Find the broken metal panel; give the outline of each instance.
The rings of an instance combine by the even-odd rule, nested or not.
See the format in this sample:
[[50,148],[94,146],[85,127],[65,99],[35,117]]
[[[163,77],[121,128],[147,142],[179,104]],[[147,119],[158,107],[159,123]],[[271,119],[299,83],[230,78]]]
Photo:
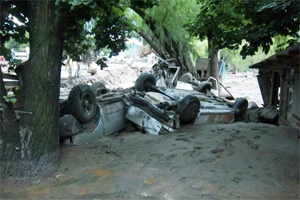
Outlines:
[[[126,118],[125,119],[126,110],[124,102],[122,100],[118,100],[120,101],[110,103],[102,104],[100,106],[100,118],[102,126],[104,130],[104,135],[110,135],[126,127],[128,122]],[[98,131],[96,129],[94,132]]]
[[190,90],[193,90],[193,88],[191,84],[185,82],[179,81],[177,81],[177,84],[176,89],[188,90],[192,91]]
[[224,102],[211,102],[201,101],[201,109],[219,110],[221,111],[226,110],[233,111],[234,113],[234,109],[230,107]]
[[82,130],[84,130],[83,129],[82,125],[71,115],[69,114],[67,115],[62,116],[64,117],[59,118],[59,134],[60,138],[68,137],[78,133]]
[[205,109],[201,108],[196,119],[194,124],[198,125],[205,124],[229,124],[234,122],[235,120],[235,114],[233,110],[223,109],[224,110],[218,109]]
[[125,117],[126,111],[126,107],[124,101],[123,103],[123,98],[114,98],[110,95],[106,102],[102,98],[102,102],[98,102],[99,110],[97,115],[93,121],[82,125],[85,127],[84,132],[81,132],[72,136],[69,141],[65,142],[75,145],[78,145],[98,139],[102,135],[110,135],[115,133],[127,127],[129,121]]
[[[68,144],[77,145],[84,144],[87,142],[95,140],[98,138],[100,133],[94,133],[95,128],[97,129],[100,125],[100,109],[98,106],[97,111],[97,113],[95,117],[92,121],[87,123],[81,124],[79,125],[83,128],[78,132],[78,131],[72,133],[72,135],[70,135],[64,140],[64,144]],[[74,118],[78,124],[80,123]],[[70,116],[74,117],[71,115],[70,115]],[[60,134],[61,136],[61,133]]]
[[271,95],[271,87],[272,83],[271,82],[270,75],[267,71],[267,73],[262,73],[257,76],[258,81],[262,97],[265,107],[266,106],[269,104],[269,100]]
[[171,88],[172,87],[176,86],[176,79],[177,81],[179,77],[180,67],[170,65],[168,68],[168,69],[167,73],[169,77],[167,78],[169,79],[168,84]]
[[171,101],[169,100],[171,99],[166,96],[162,94],[155,92],[147,92],[144,97],[147,100],[153,104],[157,104],[167,101]]
[[177,114],[171,115],[169,115],[170,119],[166,124],[164,124],[155,119],[149,115],[144,111],[141,109],[134,106],[131,106],[126,114],[126,118],[131,121],[138,125],[148,133],[155,135],[170,133],[174,132],[174,129],[179,128],[179,117]]

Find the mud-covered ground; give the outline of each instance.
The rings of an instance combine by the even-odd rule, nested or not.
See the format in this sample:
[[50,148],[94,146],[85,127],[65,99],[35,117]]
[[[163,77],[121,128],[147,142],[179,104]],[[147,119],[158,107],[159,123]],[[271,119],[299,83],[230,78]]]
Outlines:
[[184,126],[173,134],[156,136],[137,132],[125,132],[111,137],[102,137],[97,140],[81,146],[63,146],[61,150],[61,162],[59,170],[49,177],[42,179],[37,179],[25,182],[8,179],[1,181],[1,199],[169,199],[299,199],[299,140],[297,136],[297,131],[286,127],[280,127],[264,124],[254,124],[236,123],[228,125],[208,125],[196,126],[190,125]]
[[[183,126],[172,134],[156,136],[139,132],[122,132],[111,136],[101,137],[96,140],[80,146],[61,146],[61,162],[58,171],[51,176],[40,179],[17,179],[11,178],[1,179],[0,199],[164,199],[168,200],[175,199],[299,199],[299,131],[291,128],[258,123],[238,123],[223,125],[189,125]],[[108,87],[113,88],[123,84],[127,87],[134,84],[134,81],[140,72],[147,71],[147,66],[121,67],[114,65],[92,76],[83,76],[77,79],[77,82],[86,82],[90,79],[101,80],[107,83]],[[232,94],[236,97],[246,96],[250,101],[259,101],[260,95],[255,76],[251,73],[247,74],[228,75],[224,82]],[[72,85],[65,84],[64,89]],[[259,105],[263,102],[255,102]]]

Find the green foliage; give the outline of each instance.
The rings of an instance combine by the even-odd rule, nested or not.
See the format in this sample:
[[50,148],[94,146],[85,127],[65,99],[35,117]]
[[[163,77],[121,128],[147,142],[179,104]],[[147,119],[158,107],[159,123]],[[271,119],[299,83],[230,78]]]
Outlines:
[[11,48],[23,51],[28,43],[24,43],[22,44],[16,41],[16,39],[12,38],[11,38],[6,42],[5,43],[5,47],[8,49],[13,49]]
[[91,8],[95,8],[97,5],[95,1],[93,0],[56,0],[56,5],[60,5],[62,3],[67,3],[72,6],[69,8],[72,10],[76,9],[76,7],[84,5],[85,6],[89,6]]
[[289,0],[285,1],[279,0],[267,0],[263,1],[243,0],[212,0],[203,0],[199,2],[200,7],[198,16],[193,22],[187,25],[187,29],[194,35],[203,40],[207,37],[209,37],[219,50],[226,47],[232,49],[238,49],[243,39],[247,42],[242,46],[241,54],[244,58],[248,55],[253,55],[261,47],[264,52],[268,53],[272,44],[273,44],[272,38],[276,36],[288,36],[292,37],[286,42],[290,45],[295,43],[299,37],[299,0]]
[[159,0],[130,0],[130,7],[137,7],[144,10],[150,8],[151,8],[156,5],[157,5]]
[[207,40],[200,41],[200,40],[194,37],[190,40],[189,44],[191,49],[193,49],[196,53],[195,55],[197,56],[196,59],[199,57],[204,58],[208,58],[208,45]]
[[[0,43],[0,51],[3,56],[8,60],[12,59],[11,58],[11,48],[22,48],[22,44],[28,44],[28,34],[27,29],[28,21],[26,17],[28,12],[26,8],[27,2],[23,1],[1,1],[1,5],[0,8],[1,12],[0,25],[1,26],[0,33],[1,38]],[[17,63],[12,63],[15,64]]]
[[[245,12],[245,17],[251,20],[251,22],[247,24],[241,32],[241,33],[245,33],[246,29],[248,34],[244,37],[249,44],[244,45],[241,54],[244,56],[248,54],[253,55],[255,51],[257,51],[260,46],[262,47],[264,52],[268,53],[271,45],[273,44],[272,38],[276,36],[291,36],[286,42],[290,46],[296,43],[299,37],[299,22],[300,18],[299,11],[300,5],[298,0],[290,0],[286,1],[278,0],[254,1],[246,0],[248,1],[243,1],[241,5],[244,9],[241,8],[241,11]],[[244,8],[251,6],[254,8],[250,10]]]
[[5,102],[10,103],[16,103],[17,101],[17,99],[14,93],[10,93],[5,96],[3,96],[3,97],[5,101]]
[[19,59],[11,59],[9,62],[9,66],[8,71],[14,71],[16,66],[20,65],[23,61]]
[[263,60],[271,56],[279,51],[283,50],[287,48],[289,44],[288,43],[291,37],[289,36],[286,37],[282,36],[275,36],[272,40],[273,45],[271,45],[268,53],[267,54],[264,52],[262,47],[259,47],[255,54],[255,55],[250,56],[246,56],[244,59],[240,54],[243,46],[245,45],[246,41],[243,41],[242,43],[237,50],[233,50],[226,48],[222,49],[220,55],[220,56],[224,57],[224,59],[228,65],[229,69],[230,70],[235,71],[239,71],[241,72],[249,70],[249,66],[250,66]]
[[146,9],[142,11],[138,8],[133,8],[139,16],[135,17],[130,16],[132,20],[136,25],[135,30],[139,31],[140,30],[148,35],[151,41],[157,48],[154,48],[160,55],[164,57],[165,53],[168,53],[167,57],[170,57],[180,59],[182,63],[190,59],[185,59],[192,56],[194,60],[199,56],[198,52],[193,43],[193,38],[183,27],[184,24],[187,23],[196,16],[198,6],[195,0],[191,0],[187,1],[183,0],[158,0],[156,4],[150,9]]
[[238,48],[238,44],[240,41],[235,34],[232,35],[228,33],[231,31],[237,30],[238,27],[244,26],[244,23],[248,22],[243,20],[244,18],[243,14],[235,13],[235,6],[237,1],[232,0],[226,1],[221,0],[217,1],[203,0],[205,1],[198,2],[200,6],[199,12],[194,22],[187,24],[186,26],[189,31],[192,35],[197,36],[202,40],[208,37],[218,50],[225,47],[229,47],[234,49]]
[[[84,57],[89,57],[90,52],[99,50],[102,48],[109,48],[113,53],[117,53],[126,48],[125,44],[126,38],[131,36],[132,27],[125,17],[124,11],[126,10],[126,7],[131,5],[131,3],[139,6],[142,8],[146,8],[153,5],[155,1],[123,0],[56,0],[57,11],[62,15],[63,22],[64,48],[64,52],[74,60],[80,61],[79,60]],[[10,52],[7,48],[16,47],[20,47],[20,44],[28,42],[28,37],[26,37],[26,32],[28,28],[29,19],[28,18],[27,1],[1,1],[1,54],[5,55],[6,58],[10,59]],[[20,22],[18,23],[14,20],[9,16],[13,16]],[[6,48],[4,46],[7,41]]]
[[68,14],[65,19],[65,23],[70,25],[66,27],[64,46],[65,54],[69,55],[74,60],[78,61],[82,59],[86,61],[92,57],[92,51],[99,51],[104,48],[110,49],[111,53],[118,53],[126,48],[125,42],[127,37],[130,37],[132,28],[129,22],[126,20],[125,15],[126,5],[128,5],[128,1],[121,3],[117,0],[111,1],[74,0],[70,1],[62,0],[58,3]]

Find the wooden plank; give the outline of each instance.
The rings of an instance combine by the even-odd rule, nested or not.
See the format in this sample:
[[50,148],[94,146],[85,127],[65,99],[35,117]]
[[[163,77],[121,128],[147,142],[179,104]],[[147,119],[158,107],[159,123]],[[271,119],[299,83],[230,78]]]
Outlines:
[[270,77],[269,73],[262,73],[257,76],[257,77],[261,93],[264,103],[264,104],[266,107],[269,103],[270,96],[271,90],[271,84]]
[[278,90],[280,86],[280,79],[281,81],[279,73],[275,71],[272,71],[272,83],[270,95],[269,101],[269,105],[275,106],[276,107],[279,102],[277,101],[279,101],[278,96]]
[[276,56],[276,58],[281,59],[289,59],[293,58],[293,55],[288,54],[284,54],[280,55],[280,54]]

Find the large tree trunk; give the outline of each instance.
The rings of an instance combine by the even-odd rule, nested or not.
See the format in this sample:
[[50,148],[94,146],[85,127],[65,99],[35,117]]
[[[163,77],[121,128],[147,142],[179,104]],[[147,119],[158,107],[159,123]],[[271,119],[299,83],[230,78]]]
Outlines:
[[[59,134],[58,129],[59,107],[60,72],[62,49],[62,29],[59,17],[56,11],[55,1],[50,0],[48,1],[28,1],[29,14],[30,54],[30,58],[24,65],[20,66],[16,70],[20,80],[20,104],[19,113],[20,119],[16,121],[14,115],[7,115],[6,111],[1,114],[1,128],[4,132],[1,131],[3,142],[0,153],[1,157],[1,165],[0,170],[2,176],[34,176],[47,175],[54,172],[58,168],[59,162]],[[5,125],[3,119],[12,126],[17,127],[16,129],[5,129]],[[12,134],[10,138],[6,137],[10,134]],[[14,131],[11,133],[6,131]]]
[[218,50],[215,44],[214,43],[212,38],[213,38],[211,34],[208,34],[208,40],[209,62],[209,71],[210,75],[216,79],[217,80],[217,84],[213,84],[213,89],[217,89],[217,86],[219,89],[219,77],[218,72],[219,74],[218,63]]
[[20,160],[20,154],[19,150],[21,149],[21,145],[20,136],[18,133],[18,125],[17,121],[12,104],[5,102],[3,97],[7,95],[4,85],[2,74],[2,70],[0,70],[1,91],[0,96],[0,101],[2,110],[0,115],[1,123],[0,142],[1,140],[0,147],[0,155],[1,163],[0,165],[1,175],[5,174],[6,175],[13,175],[15,169],[19,167],[13,162]]

